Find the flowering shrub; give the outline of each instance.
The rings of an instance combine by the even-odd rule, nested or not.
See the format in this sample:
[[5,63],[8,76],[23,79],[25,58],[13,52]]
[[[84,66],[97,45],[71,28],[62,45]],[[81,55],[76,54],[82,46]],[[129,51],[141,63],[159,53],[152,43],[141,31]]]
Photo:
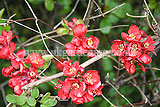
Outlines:
[[[149,57],[150,51],[154,53],[156,55],[155,51],[154,50],[155,46],[151,45],[155,43],[155,40],[154,42],[152,38],[151,40],[151,35],[149,36],[147,36],[146,32],[142,30],[138,30],[140,29],[135,25],[131,25],[128,31],[129,35],[123,32],[121,34],[122,38],[129,42],[128,43],[128,46],[127,43],[123,40],[115,40],[113,41],[113,45],[111,47],[111,51],[114,55],[115,56],[119,56],[121,57],[120,60],[124,65],[126,69],[126,71],[132,74],[135,72],[135,67],[134,63],[138,62],[138,65],[140,65],[142,69],[143,72],[145,72],[145,69],[142,63],[144,64],[148,64],[152,62],[152,60],[150,56]],[[147,37],[147,39],[146,40],[142,42],[140,41],[142,37]]]

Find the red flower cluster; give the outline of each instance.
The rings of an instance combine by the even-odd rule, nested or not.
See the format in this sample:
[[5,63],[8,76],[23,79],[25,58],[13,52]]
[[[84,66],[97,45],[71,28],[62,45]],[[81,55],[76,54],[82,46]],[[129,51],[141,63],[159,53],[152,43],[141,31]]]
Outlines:
[[100,42],[98,38],[93,36],[89,36],[89,38],[88,38],[84,35],[87,33],[87,29],[85,25],[84,24],[80,24],[76,25],[76,23],[77,19],[75,18],[73,18],[71,23],[70,21],[68,24],[69,27],[70,25],[73,30],[73,35],[76,37],[72,38],[71,42],[67,43],[65,46],[66,51],[67,55],[72,56],[74,56],[76,54],[82,54],[87,53],[87,57],[89,57],[90,58],[95,56],[95,53],[91,52],[93,51],[88,51],[92,49],[97,49]]
[[14,88],[14,90],[15,94],[20,95],[22,94],[23,90],[22,91],[21,87],[31,82],[37,81],[36,76],[38,76],[37,72],[37,68],[42,67],[44,63],[44,61],[41,55],[37,53],[32,53],[25,58],[24,59],[25,54],[25,50],[24,49],[18,50],[16,54],[14,52],[16,48],[16,46],[14,42],[11,42],[11,41],[14,36],[12,36],[12,32],[10,31],[7,33],[6,31],[2,31],[2,35],[0,35],[0,49],[1,53],[0,54],[0,58],[10,60],[12,65],[6,68],[3,68],[2,71],[3,76],[8,77],[6,76],[12,77],[9,80],[9,86],[13,88]]
[[[143,72],[145,72],[145,69],[142,63],[145,64],[151,63],[152,61],[151,57],[149,55],[151,50],[156,56],[156,54],[154,50],[155,46],[151,45],[155,43],[155,40],[154,42],[152,38],[151,40],[151,36],[147,36],[146,32],[142,30],[138,30],[140,29],[135,25],[131,25],[128,31],[129,34],[127,34],[123,32],[121,34],[122,38],[129,42],[128,43],[128,46],[127,43],[123,40],[115,40],[113,41],[113,45],[111,47],[111,51],[114,55],[115,56],[121,56],[120,61],[125,64],[124,65],[128,73],[133,74],[135,71],[135,67],[134,63],[138,62],[138,65],[140,65],[142,69]],[[147,37],[147,39],[146,40],[142,42],[140,41],[142,37]]]
[[60,84],[58,84],[54,87],[55,89],[60,88],[58,91],[58,96],[63,100],[71,98],[71,103],[73,102],[77,104],[80,104],[90,102],[88,101],[93,101],[93,98],[94,94],[97,95],[101,95],[102,93],[101,89],[104,87],[101,85],[100,76],[98,75],[98,71],[88,70],[85,74],[84,72],[84,68],[83,68],[79,66],[79,62],[76,61],[72,64],[69,58],[68,57],[68,61],[64,61],[63,63],[64,67],[63,72],[64,76],[68,76],[64,81],[64,82],[57,79]]

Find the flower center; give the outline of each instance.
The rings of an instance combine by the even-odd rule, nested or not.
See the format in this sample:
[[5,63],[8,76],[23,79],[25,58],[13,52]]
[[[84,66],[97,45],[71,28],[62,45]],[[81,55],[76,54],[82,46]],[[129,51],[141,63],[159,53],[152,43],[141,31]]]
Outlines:
[[124,49],[124,45],[122,44],[121,43],[118,47],[119,51],[123,51]]
[[73,83],[72,86],[74,89],[78,89],[80,86],[79,87],[78,83]]
[[36,61],[36,56],[34,61],[37,65],[39,61],[39,57]]
[[135,52],[139,50],[138,49],[137,44],[133,44],[131,50],[131,51]]
[[137,37],[133,34],[128,35],[133,39],[135,39]]
[[31,71],[30,74],[30,75],[32,78],[35,74],[35,72]]
[[73,68],[69,70],[71,73],[74,73],[76,70],[77,69],[73,67]]
[[145,48],[148,48],[149,44],[147,41],[144,45]]
[[92,40],[88,40],[88,46],[90,46],[94,43],[93,42]]
[[92,77],[92,75],[90,73],[86,78],[87,82],[91,84],[93,84]]
[[17,84],[15,88],[17,90],[19,90],[19,86]]

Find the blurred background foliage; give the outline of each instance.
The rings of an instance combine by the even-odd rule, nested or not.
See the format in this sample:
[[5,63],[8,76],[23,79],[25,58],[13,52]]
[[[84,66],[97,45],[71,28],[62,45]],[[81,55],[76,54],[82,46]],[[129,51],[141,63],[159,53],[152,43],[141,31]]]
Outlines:
[[[88,29],[93,29],[109,27],[116,25],[128,25],[135,24],[141,29],[146,31],[148,35],[153,35],[153,33],[150,29],[145,19],[143,18],[133,18],[126,16],[126,12],[133,15],[137,15],[141,16],[144,15],[144,10],[145,6],[144,5],[143,0],[95,0],[101,8],[103,12],[105,12],[123,3],[127,3],[125,5],[114,11],[108,14],[104,17],[100,17],[90,21]],[[40,19],[47,23],[53,27],[72,10],[77,0],[28,0],[37,16]],[[33,17],[30,11],[27,6],[23,0],[0,0],[0,9],[5,8],[4,14],[1,18],[8,19],[10,15],[17,14],[11,19],[15,20],[20,19],[29,18]],[[105,81],[105,76],[109,73],[109,80],[114,82],[120,75],[124,74],[123,78],[126,78],[130,76],[125,70],[119,71],[112,67],[118,65],[111,59],[106,57],[92,64],[86,68],[86,70],[91,69],[99,70],[103,84]],[[101,40],[98,50],[109,50],[112,44],[112,41],[116,39],[121,39],[121,32],[127,32],[129,27],[121,27],[117,28],[110,29],[104,29],[100,31],[87,33],[87,36],[92,35],[96,36]],[[0,33],[3,29],[7,30],[11,29],[15,34],[19,36],[19,42],[15,38],[14,40],[17,44],[17,46],[32,37],[38,34],[36,33],[16,24],[11,24],[13,25],[5,27],[0,25]],[[141,95],[137,89],[134,86],[125,84],[127,85],[119,86],[119,91],[133,103],[141,102],[142,100]],[[124,105],[128,104],[114,89],[109,86],[105,86],[103,90],[103,94],[113,103],[116,105]],[[80,0],[79,4],[74,12],[68,19],[70,22],[73,17],[82,19],[85,13],[88,4],[88,0]],[[160,0],[149,0],[148,3],[151,10],[154,16],[159,23],[160,20]],[[96,96],[93,101],[82,105],[78,105],[79,107],[94,106],[107,107],[111,106],[100,96]],[[151,81],[154,79],[150,70],[146,70],[146,73],[144,73],[139,69],[134,72],[139,74],[135,79],[140,83],[144,82],[142,78],[146,74],[146,81]],[[48,82],[38,86],[42,94],[47,92],[47,91],[51,92],[53,96],[57,94],[57,90],[54,90],[54,85]],[[153,96],[151,91],[159,91],[157,87],[153,87],[156,85],[153,83],[145,86],[145,94],[151,99]],[[24,47],[27,50],[45,50],[42,41],[37,43],[30,46]],[[50,40],[45,40],[50,49],[53,50],[55,49],[64,50],[64,47]],[[57,63],[53,60],[51,65],[45,72],[46,75],[52,75],[59,72],[56,68],[55,63]],[[160,57],[158,52],[156,56],[152,56],[153,60],[152,65],[154,67],[159,67],[160,63],[159,61]],[[64,36],[55,39],[65,44],[71,40],[72,36]],[[37,30],[34,20],[29,20],[20,22]],[[81,63],[89,59],[85,56],[79,57],[80,56],[71,57],[71,61],[79,60]],[[43,33],[46,32],[53,31],[47,25],[40,23],[40,27]],[[0,59],[0,64],[1,62],[0,69],[1,69],[10,65],[10,62],[2,59]],[[100,14],[100,12],[94,4],[92,11],[91,16],[94,16]],[[13,93],[13,89],[6,84],[4,88],[5,90],[5,94]],[[71,106],[70,102],[65,101],[63,102],[58,102],[57,107],[59,106],[63,107],[64,106]],[[0,85],[4,84],[9,78],[4,77],[0,72]],[[0,99],[1,97],[0,103],[1,107],[5,106],[4,102],[2,99],[2,93],[0,93]],[[160,74],[159,71],[153,70],[157,78],[160,78]],[[0,20],[0,23],[4,23],[4,21]],[[39,37],[33,41],[41,39]],[[52,81],[57,82],[57,79]],[[117,59],[119,57],[113,57]],[[60,78],[64,80],[64,77]],[[76,106],[74,103],[72,106]],[[52,34],[51,36],[57,34]],[[142,85],[139,86],[142,88]]]

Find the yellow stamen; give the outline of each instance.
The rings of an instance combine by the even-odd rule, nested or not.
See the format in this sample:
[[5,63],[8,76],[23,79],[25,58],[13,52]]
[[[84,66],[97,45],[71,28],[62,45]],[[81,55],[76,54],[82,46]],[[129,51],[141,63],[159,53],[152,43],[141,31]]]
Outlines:
[[137,37],[133,34],[128,35],[133,39],[135,39]]
[[90,46],[94,43],[93,42],[92,40],[88,40],[88,46]]
[[145,48],[148,48],[149,47],[149,43],[147,41],[144,45]]

